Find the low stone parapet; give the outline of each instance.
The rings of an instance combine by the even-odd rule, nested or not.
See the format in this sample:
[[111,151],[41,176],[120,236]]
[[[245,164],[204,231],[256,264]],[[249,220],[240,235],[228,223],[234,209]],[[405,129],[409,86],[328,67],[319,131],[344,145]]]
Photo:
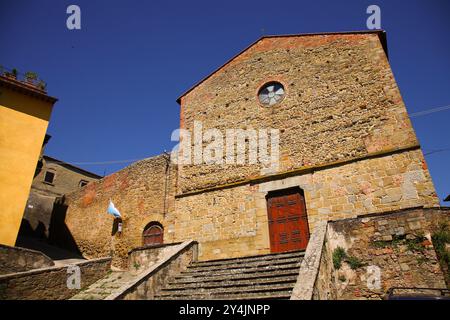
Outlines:
[[41,252],[25,248],[19,247],[14,247],[0,244],[0,275],[21,272],[27,271],[35,269],[49,267],[54,266],[53,260],[46,255]]
[[[195,241],[187,241],[175,246],[163,246],[164,250],[161,249],[157,259],[148,268],[144,270],[132,281],[121,287],[117,291],[106,298],[105,300],[153,300],[155,296],[170,277],[180,273],[185,270],[190,263],[197,260],[198,253],[197,252],[198,243]],[[149,252],[146,256],[153,256]]]
[[[110,271],[111,261],[110,257],[84,261],[61,267],[50,267],[37,269],[29,271],[13,273],[0,276],[0,300],[60,300],[69,298],[103,277]],[[74,288],[69,288],[68,281],[71,283],[69,277],[76,276],[77,270],[79,270],[80,280],[80,289]]]
[[181,242],[176,243],[145,246],[135,248],[129,251],[128,256],[128,270],[132,273],[137,274],[148,268],[154,264],[165,256],[176,246],[181,244]]
[[314,230],[309,241],[308,246],[301,264],[298,277],[292,293],[290,300],[311,300],[313,297],[314,288],[319,271],[319,269],[327,228],[327,221],[321,221]]
[[448,285],[445,278],[448,272],[440,262],[435,245],[434,240],[441,224],[449,226],[450,218],[450,210],[446,208],[413,208],[374,215],[329,222],[319,270],[314,289],[314,299],[327,300],[375,300],[384,299],[391,288],[398,288],[445,289]]

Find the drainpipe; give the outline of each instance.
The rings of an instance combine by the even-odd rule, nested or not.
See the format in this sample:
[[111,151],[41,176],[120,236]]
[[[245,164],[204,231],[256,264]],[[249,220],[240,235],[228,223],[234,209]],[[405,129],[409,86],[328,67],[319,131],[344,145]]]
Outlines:
[[168,208],[167,200],[168,194],[168,187],[170,175],[170,153],[164,150],[163,157],[166,162],[165,173],[165,185],[164,196],[163,211],[163,215],[165,216],[167,212]]

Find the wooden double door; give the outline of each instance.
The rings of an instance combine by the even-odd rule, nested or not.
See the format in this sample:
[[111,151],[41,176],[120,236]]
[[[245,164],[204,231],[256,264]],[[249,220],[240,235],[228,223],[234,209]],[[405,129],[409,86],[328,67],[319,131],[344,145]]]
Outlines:
[[156,225],[151,225],[144,230],[143,235],[143,244],[146,245],[154,245],[163,244],[163,236],[164,232],[162,226]]
[[306,249],[310,237],[304,197],[299,188],[295,188],[269,193],[267,199],[268,215],[271,251],[275,253],[302,250]]

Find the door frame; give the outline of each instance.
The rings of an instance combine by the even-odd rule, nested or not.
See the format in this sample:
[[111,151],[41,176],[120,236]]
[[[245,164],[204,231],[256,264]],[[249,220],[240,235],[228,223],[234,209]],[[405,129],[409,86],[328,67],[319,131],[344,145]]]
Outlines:
[[[142,232],[142,242],[144,246],[146,246],[159,245],[164,243],[164,228],[162,224],[156,221],[152,221],[145,226]],[[147,244],[145,243],[146,237],[145,232],[153,228],[156,228],[160,230],[161,238],[161,243],[156,244]]]
[[303,189],[299,186],[292,186],[286,188],[271,190],[267,191],[265,195],[266,207],[267,228],[269,245],[270,252],[272,253],[272,245],[270,229],[269,222],[270,207],[269,206],[269,199],[274,197],[287,195],[297,193],[303,198],[304,210],[304,215],[306,219],[306,226],[308,234],[307,245],[311,237],[310,227],[309,222],[306,203],[305,193]]

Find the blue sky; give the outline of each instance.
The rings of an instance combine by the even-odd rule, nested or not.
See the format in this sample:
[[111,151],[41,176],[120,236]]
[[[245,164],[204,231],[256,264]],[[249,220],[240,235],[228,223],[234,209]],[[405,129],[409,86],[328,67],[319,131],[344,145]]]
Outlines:
[[[48,132],[52,135],[46,154],[73,163],[97,162],[143,158],[161,153],[164,149],[171,150],[174,144],[170,139],[171,132],[178,127],[179,107],[175,100],[183,92],[263,34],[278,34],[362,30],[366,29],[367,5],[378,4],[382,11],[382,28],[387,31],[390,62],[409,113],[450,105],[450,1],[404,1],[400,0],[380,1],[284,1],[233,1],[153,1],[123,0],[119,1],[49,0],[0,0],[0,64],[21,71],[36,71],[48,84],[48,93],[60,99],[54,109]],[[450,110],[412,118],[413,125],[425,153],[450,147]],[[450,150],[426,155],[427,162],[440,198],[450,194]],[[71,31],[66,28],[66,7],[71,4],[79,4],[82,14],[82,30]],[[130,163],[96,165],[80,164],[84,168],[103,175],[119,170]]]

